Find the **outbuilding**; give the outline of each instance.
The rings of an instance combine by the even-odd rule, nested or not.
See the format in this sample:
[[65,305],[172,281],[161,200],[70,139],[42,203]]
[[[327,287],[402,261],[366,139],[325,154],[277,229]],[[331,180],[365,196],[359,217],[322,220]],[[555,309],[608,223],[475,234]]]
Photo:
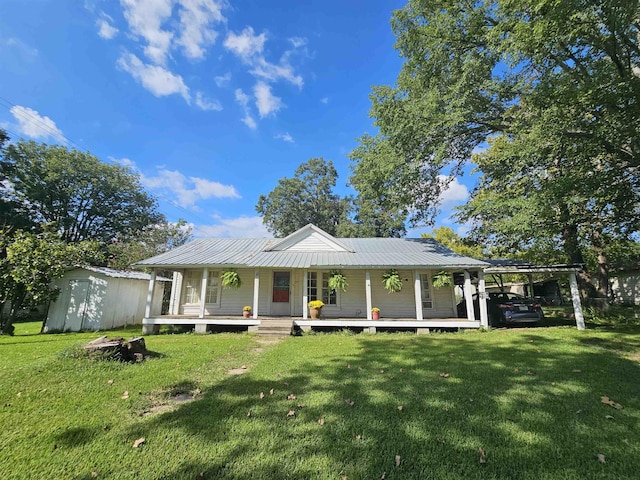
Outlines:
[[44,332],[59,331],[104,330],[134,324],[141,324],[148,296],[152,299],[154,310],[161,311],[165,283],[172,280],[161,277],[156,277],[153,294],[149,295],[150,275],[145,273],[119,270],[103,267],[84,266],[71,269],[60,279],[54,281],[60,292],[58,299],[50,304]]

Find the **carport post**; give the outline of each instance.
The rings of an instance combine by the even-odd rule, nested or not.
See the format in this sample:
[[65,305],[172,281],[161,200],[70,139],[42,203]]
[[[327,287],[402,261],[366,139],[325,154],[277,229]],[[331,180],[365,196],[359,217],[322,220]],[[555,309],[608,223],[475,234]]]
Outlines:
[[475,316],[473,307],[472,292],[471,279],[470,274],[468,270],[464,270],[464,294],[466,307],[467,317],[468,321],[475,321]]
[[488,328],[488,317],[486,297],[485,282],[484,271],[479,269],[478,274],[478,293],[479,303],[480,321],[481,327]]
[[580,330],[585,330],[585,325],[584,318],[581,305],[580,295],[579,291],[575,272],[570,272],[569,275],[571,294],[577,328]]
[[150,318],[151,314],[152,305],[156,279],[156,270],[152,269],[150,276],[148,293],[147,295],[145,311],[145,318]]
[[309,271],[305,270],[303,276],[303,287],[302,285],[303,291],[302,304],[303,320],[308,320],[308,272]]

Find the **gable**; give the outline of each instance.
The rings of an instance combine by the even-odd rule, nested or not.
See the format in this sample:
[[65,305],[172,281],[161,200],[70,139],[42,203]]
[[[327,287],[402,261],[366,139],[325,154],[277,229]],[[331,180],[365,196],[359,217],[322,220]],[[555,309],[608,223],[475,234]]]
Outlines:
[[334,237],[314,225],[309,224],[274,244],[265,251],[280,251],[303,252],[352,252],[344,244]]

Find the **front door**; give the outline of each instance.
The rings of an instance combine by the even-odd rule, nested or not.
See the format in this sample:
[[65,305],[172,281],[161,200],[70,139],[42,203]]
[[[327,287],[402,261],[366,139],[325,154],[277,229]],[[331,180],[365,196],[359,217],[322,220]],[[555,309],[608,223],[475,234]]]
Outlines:
[[288,316],[291,315],[290,296],[290,272],[282,271],[273,272],[273,287],[272,294],[271,315],[278,316],[284,315]]

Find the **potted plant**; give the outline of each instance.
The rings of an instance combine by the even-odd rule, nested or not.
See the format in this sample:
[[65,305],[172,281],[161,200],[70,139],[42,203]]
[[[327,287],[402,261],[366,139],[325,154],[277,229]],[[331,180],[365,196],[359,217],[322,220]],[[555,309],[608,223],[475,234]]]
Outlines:
[[389,293],[394,293],[402,291],[402,280],[399,275],[398,271],[394,269],[391,269],[386,271],[383,275],[383,284],[386,290],[387,289]]
[[240,288],[242,283],[239,274],[234,270],[229,270],[222,273],[220,277],[222,288],[232,288],[236,289]]
[[243,309],[243,317],[246,318],[250,318],[252,313],[252,307],[250,306],[244,306]]
[[322,307],[325,306],[323,302],[319,300],[313,300],[308,303],[311,318],[314,319],[319,319],[321,314]]
[[371,310],[372,319],[375,320],[379,320],[380,318],[380,309],[376,307],[373,307]]
[[440,271],[433,276],[432,281],[434,288],[440,288],[450,286],[452,285],[452,278],[450,273],[444,271]]
[[342,290],[340,291],[345,292],[348,285],[346,278],[342,271],[334,270],[330,272],[330,276],[328,280],[328,286],[330,290],[335,291]]

